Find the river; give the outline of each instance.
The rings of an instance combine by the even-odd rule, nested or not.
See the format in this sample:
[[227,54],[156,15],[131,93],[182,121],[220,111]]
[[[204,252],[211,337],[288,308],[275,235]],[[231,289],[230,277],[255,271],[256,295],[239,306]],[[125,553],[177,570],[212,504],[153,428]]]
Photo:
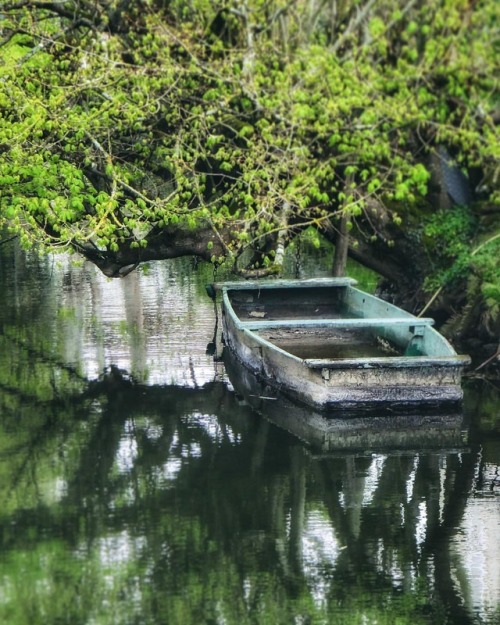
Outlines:
[[210,351],[215,322],[213,304],[204,293],[204,284],[213,278],[212,270],[189,259],[152,263],[117,281],[108,280],[91,265],[67,257],[26,254],[10,243],[0,246],[0,622],[10,625],[133,625],[492,624],[500,623],[500,394],[493,384],[478,380],[466,380],[464,415],[454,415],[444,431],[408,430],[407,435],[364,441],[362,447],[328,448],[286,426],[287,409],[271,421],[256,412],[243,399],[224,366]]

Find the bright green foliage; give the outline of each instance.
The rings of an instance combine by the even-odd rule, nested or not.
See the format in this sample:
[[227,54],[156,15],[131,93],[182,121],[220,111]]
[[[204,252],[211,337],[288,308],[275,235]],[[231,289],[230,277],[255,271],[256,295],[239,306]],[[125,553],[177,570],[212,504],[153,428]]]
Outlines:
[[428,221],[424,228],[424,235],[429,249],[434,256],[432,260],[437,271],[434,277],[428,280],[426,285],[430,288],[434,288],[458,279],[463,279],[468,272],[470,260],[470,242],[474,235],[477,224],[470,210],[465,207],[458,207],[452,211],[441,210],[436,212]]
[[[206,0],[159,2],[153,0],[88,4],[82,0],[69,0],[63,4],[14,2],[2,10],[0,59],[0,180],[1,190],[0,219],[21,235],[25,243],[41,242],[52,247],[93,247],[111,255],[120,249],[151,246],[171,227],[194,231],[207,223],[223,234],[226,254],[237,255],[251,243],[272,239],[284,229],[288,237],[310,225],[321,229],[344,210],[354,221],[353,236],[379,236],[369,217],[373,205],[384,206],[394,226],[404,225],[407,213],[420,207],[428,189],[427,155],[440,145],[446,145],[462,168],[480,167],[488,184],[489,202],[500,202],[496,184],[500,146],[492,116],[497,96],[495,91],[497,2],[486,0],[471,5],[464,0],[434,0],[424,3],[402,3],[397,1],[328,3],[278,0],[234,2],[223,8]],[[291,206],[284,219],[282,207]]]

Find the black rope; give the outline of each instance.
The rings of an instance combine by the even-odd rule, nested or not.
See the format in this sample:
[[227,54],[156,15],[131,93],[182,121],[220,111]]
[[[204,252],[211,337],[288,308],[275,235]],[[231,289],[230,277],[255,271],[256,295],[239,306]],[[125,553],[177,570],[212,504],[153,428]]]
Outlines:
[[[216,291],[212,284],[206,284],[206,291],[210,298],[212,299],[214,307],[214,312],[215,324],[213,337],[211,342],[207,344],[206,353],[212,356],[216,362],[218,360],[217,347],[217,339],[219,324],[219,319],[217,302]],[[217,276],[218,268],[217,263],[213,263],[213,281],[215,284]]]

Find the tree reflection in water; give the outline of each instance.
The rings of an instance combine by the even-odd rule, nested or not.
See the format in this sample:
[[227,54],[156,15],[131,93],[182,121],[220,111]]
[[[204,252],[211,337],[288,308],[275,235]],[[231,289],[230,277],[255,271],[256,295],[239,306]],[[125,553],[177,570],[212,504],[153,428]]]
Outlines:
[[[457,539],[465,532],[470,506],[485,493],[498,504],[498,475],[480,448],[408,450],[361,453],[352,450],[318,454],[252,411],[227,384],[219,370],[211,382],[193,383],[208,375],[201,353],[191,354],[190,386],[138,383],[109,363],[111,340],[118,341],[120,328],[105,342],[107,374],[91,379],[61,342],[54,348],[54,318],[63,326],[75,320],[53,312],[44,320],[35,316],[22,287],[0,314],[0,620],[13,625],[47,623],[89,624],[290,623],[494,623],[498,615],[498,577],[485,586],[479,602],[473,591],[478,579]],[[146,313],[139,334],[164,331]],[[150,361],[147,343],[137,335],[134,340],[141,342],[137,368]],[[53,309],[54,303],[38,289],[37,310]],[[499,519],[477,508],[485,526]],[[488,548],[499,552],[494,539]]]

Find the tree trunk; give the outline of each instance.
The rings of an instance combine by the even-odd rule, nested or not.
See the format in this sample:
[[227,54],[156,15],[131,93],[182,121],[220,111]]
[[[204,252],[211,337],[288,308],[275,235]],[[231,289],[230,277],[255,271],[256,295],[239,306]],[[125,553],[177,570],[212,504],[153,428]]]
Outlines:
[[349,245],[348,230],[349,217],[345,214],[343,214],[340,219],[335,244],[335,249],[332,273],[333,277],[345,277]]

